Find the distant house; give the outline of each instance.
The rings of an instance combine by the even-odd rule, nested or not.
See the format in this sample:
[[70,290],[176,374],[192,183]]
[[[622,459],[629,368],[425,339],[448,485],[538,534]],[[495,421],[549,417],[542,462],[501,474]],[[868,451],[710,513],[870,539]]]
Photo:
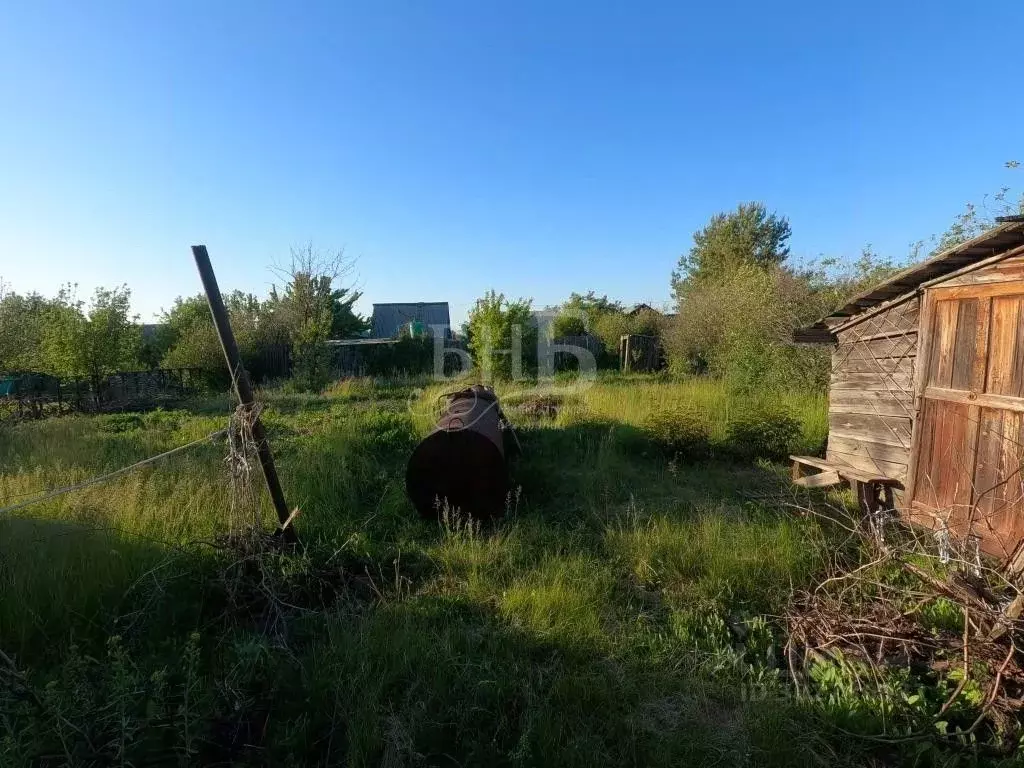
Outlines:
[[371,322],[371,337],[382,339],[392,338],[398,336],[402,328],[411,322],[423,327],[423,331],[431,334],[441,331],[446,339],[452,335],[448,302],[419,302],[417,303],[386,303],[374,304]]
[[645,303],[639,303],[626,313],[629,316],[634,316],[638,314],[643,311],[656,312],[654,313],[660,314],[660,312],[649,305]]

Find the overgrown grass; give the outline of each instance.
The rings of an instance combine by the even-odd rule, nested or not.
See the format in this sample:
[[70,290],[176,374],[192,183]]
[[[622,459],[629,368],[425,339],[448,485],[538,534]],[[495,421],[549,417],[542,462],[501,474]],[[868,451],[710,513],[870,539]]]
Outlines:
[[[290,503],[302,509],[297,525],[307,550],[303,556],[239,559],[208,544],[233,523],[222,446],[212,444],[102,486],[79,491],[0,520],[0,643],[42,698],[42,708],[0,667],[1,710],[0,765],[51,763],[393,765],[630,765],[856,763],[868,750],[836,733],[820,710],[789,699],[778,669],[779,628],[774,620],[792,586],[808,586],[829,545],[826,532],[771,502],[789,491],[782,467],[726,454],[730,420],[749,407],[712,382],[614,376],[589,387],[557,394],[558,408],[519,409],[538,393],[509,385],[500,390],[524,447],[513,473],[521,487],[503,521],[483,526],[450,514],[440,523],[419,521],[404,495],[404,463],[417,439],[432,427],[437,397],[451,387],[412,381],[347,380],[319,397],[267,392],[265,419]],[[170,413],[54,420],[4,427],[0,437],[0,503],[107,471],[224,427],[231,404],[221,397]],[[646,428],[652,415],[675,408],[704,414],[719,454],[694,462],[660,451]],[[818,395],[793,393],[780,403],[802,426],[795,450],[813,450],[825,437],[825,401]]]

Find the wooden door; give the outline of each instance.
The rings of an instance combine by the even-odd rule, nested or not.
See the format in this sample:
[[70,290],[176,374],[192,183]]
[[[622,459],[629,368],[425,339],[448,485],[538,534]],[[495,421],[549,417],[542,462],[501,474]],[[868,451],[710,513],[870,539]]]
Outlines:
[[984,551],[1003,559],[1013,556],[1024,534],[1024,479],[1021,472],[1021,419],[1024,412],[1024,285],[1016,283],[929,289],[926,294],[921,331],[921,369],[917,372],[918,412],[914,430],[914,445],[909,492],[912,520],[935,527],[947,526],[956,536],[977,535]]

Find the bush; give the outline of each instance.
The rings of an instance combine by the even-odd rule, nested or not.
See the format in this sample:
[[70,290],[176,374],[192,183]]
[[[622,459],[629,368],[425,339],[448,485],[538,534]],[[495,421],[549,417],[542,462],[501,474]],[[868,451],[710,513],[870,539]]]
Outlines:
[[732,452],[745,458],[785,459],[801,436],[802,431],[800,422],[787,412],[765,405],[756,405],[731,417],[727,425],[727,443]]
[[485,381],[512,379],[536,369],[537,328],[532,316],[532,302],[528,299],[508,300],[505,295],[489,289],[470,311],[468,321],[469,347]]
[[690,458],[698,458],[708,455],[710,448],[710,427],[706,419],[696,412],[688,409],[675,409],[658,412],[648,419],[644,426],[653,441],[669,455]]

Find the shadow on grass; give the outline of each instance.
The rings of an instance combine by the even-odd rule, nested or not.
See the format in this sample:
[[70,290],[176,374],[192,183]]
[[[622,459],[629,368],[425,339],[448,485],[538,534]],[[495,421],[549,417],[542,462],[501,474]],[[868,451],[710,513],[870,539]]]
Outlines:
[[721,503],[735,505],[760,498],[778,496],[788,489],[788,481],[781,472],[770,464],[733,458],[724,452],[698,458],[671,455],[644,431],[630,425],[611,421],[588,421],[561,427],[540,424],[519,431],[523,454],[511,469],[515,483],[522,488],[522,511],[544,516],[545,520],[576,524],[603,510],[621,508],[625,504],[646,509],[680,509],[698,505],[711,506]]
[[[37,606],[50,594],[49,617],[20,617],[34,626],[36,651],[18,654],[18,663],[74,732],[60,736],[47,713],[22,714],[10,765],[32,764],[57,747],[83,763],[121,759],[141,765],[184,759],[206,764],[691,765],[744,763],[808,764],[827,747],[819,728],[795,707],[751,705],[740,668],[712,676],[700,670],[700,658],[654,614],[633,616],[609,596],[617,587],[609,569],[595,562],[596,572],[547,570],[521,575],[498,601],[471,596],[456,584],[442,590],[429,571],[418,574],[346,558],[265,555],[255,559],[227,553],[167,552],[104,532],[84,532],[65,525],[20,521],[2,532],[19,550],[44,545],[55,554],[46,567],[26,569],[15,584],[5,572],[4,625],[14,600]],[[89,581],[99,596],[82,603],[63,578]],[[106,554],[120,569],[89,574],[88,564]],[[240,563],[251,570],[238,579]]]

